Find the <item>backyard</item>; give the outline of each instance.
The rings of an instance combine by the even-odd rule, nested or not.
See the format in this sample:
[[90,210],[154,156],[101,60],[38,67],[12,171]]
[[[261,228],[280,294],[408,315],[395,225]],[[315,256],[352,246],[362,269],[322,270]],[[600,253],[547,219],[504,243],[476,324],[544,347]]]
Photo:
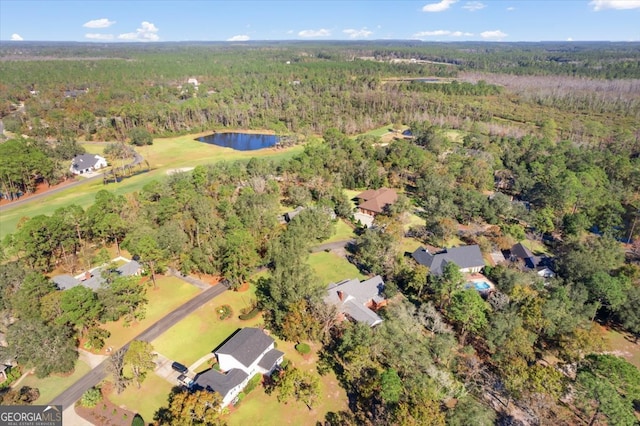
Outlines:
[[359,272],[356,266],[351,263],[345,258],[333,252],[318,252],[310,255],[308,262],[319,279],[326,285],[348,279],[355,278],[364,279],[367,277]]

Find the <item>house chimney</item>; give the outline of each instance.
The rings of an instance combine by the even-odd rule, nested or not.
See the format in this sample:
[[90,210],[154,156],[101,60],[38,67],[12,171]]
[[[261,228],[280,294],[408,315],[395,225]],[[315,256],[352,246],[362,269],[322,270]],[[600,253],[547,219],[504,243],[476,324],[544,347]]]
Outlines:
[[342,301],[343,301],[344,296],[343,292],[339,290],[338,292],[337,290],[337,294],[341,302]]

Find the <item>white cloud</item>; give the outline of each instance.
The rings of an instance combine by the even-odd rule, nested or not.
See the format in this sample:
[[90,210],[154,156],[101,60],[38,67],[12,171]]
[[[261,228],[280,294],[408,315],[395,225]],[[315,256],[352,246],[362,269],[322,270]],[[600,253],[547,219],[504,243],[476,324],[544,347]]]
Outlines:
[[451,5],[457,2],[457,0],[442,0],[438,3],[433,3],[425,5],[422,9],[423,12],[441,12],[448,9]]
[[326,29],[321,29],[317,30],[303,30],[299,32],[298,31],[298,36],[303,37],[326,37],[331,35],[330,31]]
[[507,7],[506,9],[507,11],[511,11],[516,10],[516,8],[511,6],[512,7]]
[[486,5],[479,1],[471,1],[466,3],[462,8],[472,12],[482,9],[486,7]]
[[358,38],[365,38],[370,36],[373,32],[368,30],[366,27],[359,30],[353,29],[347,29],[343,30],[343,33],[347,34],[349,37],[353,39]]
[[85,34],[85,38],[89,39],[102,40],[111,40],[115,37],[114,36],[113,34],[90,33],[86,33],[88,34]]
[[227,41],[232,41],[230,42],[239,41],[246,41],[250,40],[250,37],[247,35],[236,35],[232,37],[227,39]]
[[424,31],[416,33],[411,37],[421,39],[419,38],[430,37],[445,36],[456,37],[469,36],[473,36],[473,33],[459,31],[439,30],[432,31]]
[[494,30],[492,31],[485,31],[481,33],[480,34],[481,37],[485,39],[501,39],[507,36],[508,35],[500,30]]
[[571,42],[572,40],[573,42],[573,38],[569,37],[568,39],[567,37],[567,41]]
[[102,18],[100,19],[93,20],[86,22],[83,26],[83,27],[90,28],[107,28],[116,23],[114,22],[116,21],[110,21],[110,20],[106,18]]
[[22,41],[23,39],[23,37],[16,33],[13,33],[11,36],[10,40],[13,41]]
[[425,31],[419,32],[413,35],[413,37],[418,38],[422,37],[443,36],[451,34],[451,31],[445,30],[436,30],[434,31]]
[[141,22],[141,28],[139,28],[134,32],[121,34],[117,37],[122,40],[141,41],[158,41],[159,37],[157,33],[159,30],[154,24],[146,21]]
[[592,6],[594,11],[598,11],[608,9],[624,10],[640,8],[640,0],[592,0],[588,5]]

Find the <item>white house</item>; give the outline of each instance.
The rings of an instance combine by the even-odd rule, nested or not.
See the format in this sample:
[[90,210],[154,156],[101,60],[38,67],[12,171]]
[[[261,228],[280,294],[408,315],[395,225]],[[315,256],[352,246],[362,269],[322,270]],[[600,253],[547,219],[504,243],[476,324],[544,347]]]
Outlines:
[[71,164],[70,171],[75,174],[82,174],[92,172],[107,166],[107,162],[105,158],[99,155],[95,154],[82,154],[74,157]]
[[275,341],[262,330],[257,328],[242,328],[214,352],[217,358],[220,371],[211,369],[197,375],[194,382],[193,389],[201,389],[218,392],[222,397],[222,407],[229,405],[245,387],[251,378],[257,374],[263,374],[270,375],[282,361],[284,353],[275,348]]

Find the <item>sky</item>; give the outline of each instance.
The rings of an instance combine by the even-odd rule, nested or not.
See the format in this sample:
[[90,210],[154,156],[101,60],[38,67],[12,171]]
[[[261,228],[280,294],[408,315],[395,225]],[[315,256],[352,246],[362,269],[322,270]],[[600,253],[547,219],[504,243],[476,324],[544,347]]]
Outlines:
[[371,40],[390,39],[439,41],[640,41],[640,0],[434,0],[414,1],[358,0],[220,1],[210,0],[192,1],[114,0],[108,1],[0,0],[0,42],[42,41],[138,42],[185,41],[316,40]]

